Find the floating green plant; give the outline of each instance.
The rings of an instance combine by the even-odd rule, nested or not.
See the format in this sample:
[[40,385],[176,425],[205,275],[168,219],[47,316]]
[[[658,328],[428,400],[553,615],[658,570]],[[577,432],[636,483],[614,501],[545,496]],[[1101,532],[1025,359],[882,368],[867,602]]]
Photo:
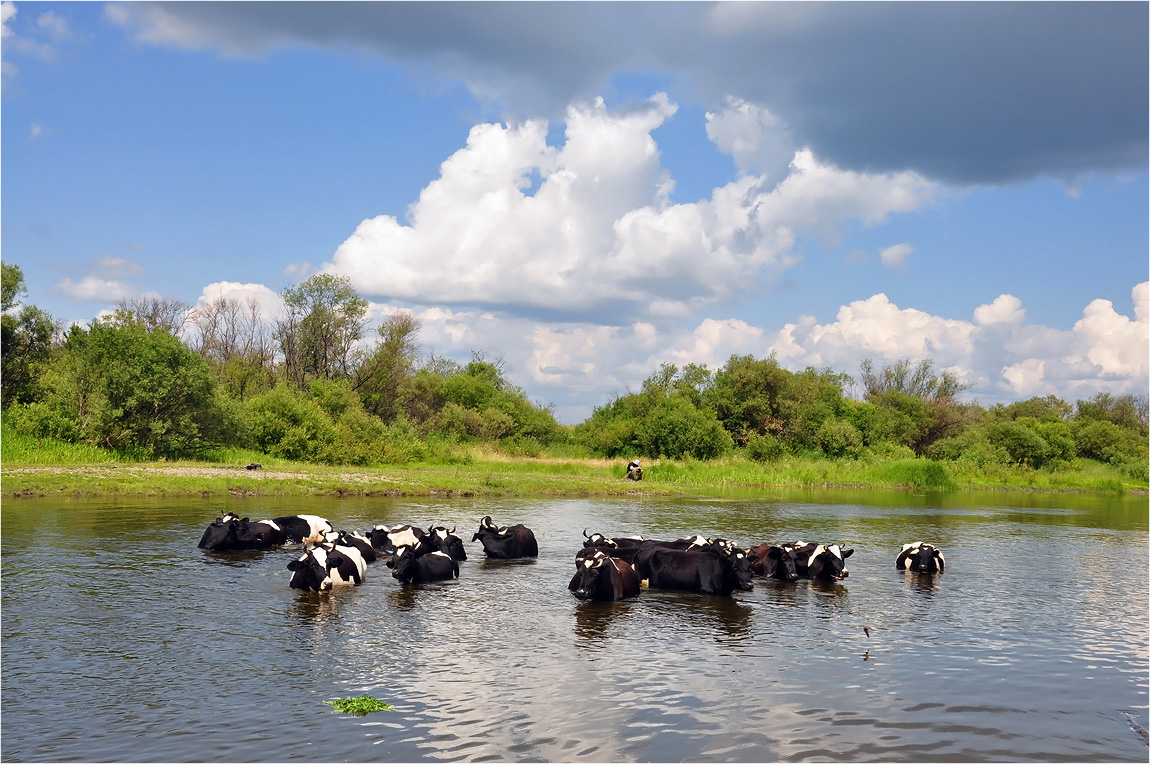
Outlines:
[[366,695],[358,698],[353,697],[331,700],[322,702],[332,707],[337,712],[353,714],[357,716],[362,716],[374,712],[396,710],[393,706]]

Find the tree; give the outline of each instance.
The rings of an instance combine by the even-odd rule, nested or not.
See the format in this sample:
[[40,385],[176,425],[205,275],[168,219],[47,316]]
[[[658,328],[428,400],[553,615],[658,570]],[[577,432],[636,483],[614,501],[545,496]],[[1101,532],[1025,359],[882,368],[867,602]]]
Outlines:
[[208,361],[219,381],[232,396],[241,401],[274,385],[275,348],[269,325],[263,320],[258,302],[252,297],[245,304],[235,299],[221,296],[215,300],[199,305],[191,311],[191,321],[196,329],[189,345]]
[[140,321],[148,331],[162,328],[177,337],[181,336],[190,318],[189,305],[179,300],[155,297],[140,297],[129,300],[124,298],[117,303],[116,322]]
[[69,433],[75,439],[111,449],[140,450],[152,457],[186,456],[226,441],[236,428],[215,393],[215,384],[205,362],[165,329],[148,330],[139,322],[120,326],[111,321],[96,321],[88,331],[74,325],[62,345],[60,356],[46,375],[45,401],[26,407],[39,409],[22,418],[28,427],[45,429],[37,435]]
[[0,290],[3,314],[0,321],[0,405],[5,408],[16,402],[28,402],[36,398],[36,379],[39,367],[48,361],[54,337],[59,331],[59,325],[48,313],[33,305],[23,306],[14,316],[9,312],[17,306],[19,297],[27,293],[22,270],[14,264],[1,263]]
[[860,380],[866,401],[897,410],[897,441],[909,446],[921,455],[931,444],[948,437],[952,437],[980,417],[980,408],[959,404],[956,396],[971,386],[949,369],[940,375],[934,372],[934,361],[925,359],[912,369],[909,358],[885,365],[881,371],[875,371],[871,359],[864,359],[860,365]]
[[390,314],[377,328],[381,341],[356,370],[353,388],[359,392],[366,410],[381,418],[385,422],[392,422],[402,411],[407,388],[414,373],[414,364],[418,349],[414,339],[420,325],[419,320],[406,310]]
[[359,297],[347,277],[321,273],[312,276],[298,286],[285,288],[281,296],[287,309],[287,316],[277,323],[277,333],[288,379],[299,389],[304,389],[308,381],[315,378],[351,377],[357,361],[356,345],[362,334],[366,321],[367,302]]

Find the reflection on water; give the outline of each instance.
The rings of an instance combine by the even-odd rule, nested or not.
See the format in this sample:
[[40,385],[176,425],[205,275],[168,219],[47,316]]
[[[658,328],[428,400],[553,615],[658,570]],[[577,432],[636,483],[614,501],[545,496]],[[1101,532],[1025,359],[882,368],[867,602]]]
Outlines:
[[[287,500],[273,510],[247,501],[205,508],[196,502],[7,502],[2,517],[3,761],[530,760],[585,761],[942,760],[1145,761],[1147,716],[1148,588],[1147,501],[1070,497],[960,502],[907,495],[904,502],[831,501],[812,495],[801,500],[527,501],[438,502]],[[214,555],[194,548],[206,524],[227,509],[252,517],[295,512],[324,515],[340,526],[361,530],[381,521],[473,527],[484,514],[530,526],[540,541],[540,557],[532,560],[488,561],[474,542],[457,581],[401,587],[380,562],[370,567],[365,584],[322,594],[289,589],[286,566],[296,549]],[[755,590],[721,598],[649,589],[623,603],[580,602],[567,589],[584,530],[675,538],[698,532],[748,543],[802,538],[846,542],[855,549],[848,578],[837,582],[755,580]],[[947,572],[931,576],[895,570],[893,557],[909,539],[934,542],[947,552]],[[366,693],[397,708],[360,718],[332,713],[321,701]]]

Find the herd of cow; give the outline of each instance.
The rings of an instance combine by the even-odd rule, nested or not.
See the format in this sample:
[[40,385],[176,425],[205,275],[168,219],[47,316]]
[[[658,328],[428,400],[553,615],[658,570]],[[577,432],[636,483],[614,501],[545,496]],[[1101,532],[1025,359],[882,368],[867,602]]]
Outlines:
[[[673,541],[659,541],[634,537],[612,537],[584,531],[583,548],[575,554],[576,571],[567,588],[579,599],[612,601],[637,596],[644,587],[726,596],[737,590],[752,590],[754,575],[788,581],[802,578],[839,580],[849,575],[844,562],[855,551],[838,545],[800,542],[777,545],[763,543],[743,549],[731,541],[694,536]],[[463,540],[444,526],[431,526],[426,530],[409,524],[375,525],[367,534],[335,529],[327,519],[312,515],[291,515],[255,522],[228,512],[207,526],[198,548],[216,552],[268,549],[291,543],[304,543],[302,555],[288,563],[291,588],[325,592],[336,586],[362,584],[368,565],[382,558],[400,584],[450,580],[459,577],[459,562],[467,560]],[[485,515],[471,541],[480,541],[487,558],[508,559],[537,557],[539,553],[535,534],[523,524],[498,527]],[[931,544],[916,542],[903,545],[894,562],[900,570],[927,574],[942,573],[945,563],[941,551]]]

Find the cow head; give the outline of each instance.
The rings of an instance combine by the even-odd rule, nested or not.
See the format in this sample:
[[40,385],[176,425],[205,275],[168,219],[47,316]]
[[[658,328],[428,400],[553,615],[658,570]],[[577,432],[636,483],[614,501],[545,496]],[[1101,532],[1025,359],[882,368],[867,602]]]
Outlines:
[[900,570],[933,574],[944,571],[945,562],[941,550],[930,544],[918,542],[903,545],[895,563]]
[[752,571],[751,567],[752,559],[749,553],[729,542],[717,544],[713,543],[706,546],[701,550],[717,556],[722,562],[724,567],[733,578],[735,588],[746,591],[753,590]]
[[607,567],[611,562],[611,557],[599,549],[586,548],[577,554],[575,562],[576,568],[576,573],[569,587],[574,596],[582,600],[586,600],[594,598],[600,575],[611,575]]
[[307,548],[301,557],[287,564],[287,569],[293,573],[289,584],[291,588],[313,591],[326,591],[332,589],[332,583],[328,573],[329,566],[328,549],[321,545]]
[[484,535],[491,533],[497,533],[497,529],[490,516],[486,516],[481,519],[479,527],[473,537],[472,541],[479,541],[482,537]]
[[462,539],[455,535],[455,527],[449,530],[444,526],[431,526],[420,541],[429,545],[432,551],[440,551],[458,561],[466,560],[466,553]]
[[228,513],[215,519],[205,530],[198,545],[198,548],[209,550],[236,548],[237,544],[240,525],[240,518],[234,514]]
[[845,567],[845,559],[853,554],[854,549],[843,549],[838,544],[827,545],[817,544],[807,560],[806,566],[807,574],[810,578],[823,578],[837,580],[850,576]]
[[416,560],[417,556],[413,547],[405,545],[396,546],[393,556],[386,562],[386,566],[392,569],[392,577],[402,582],[411,580],[414,574],[413,568],[417,565]]
[[603,547],[614,548],[618,548],[618,544],[614,540],[599,533],[588,534],[585,528],[583,534],[585,538],[584,548]]

